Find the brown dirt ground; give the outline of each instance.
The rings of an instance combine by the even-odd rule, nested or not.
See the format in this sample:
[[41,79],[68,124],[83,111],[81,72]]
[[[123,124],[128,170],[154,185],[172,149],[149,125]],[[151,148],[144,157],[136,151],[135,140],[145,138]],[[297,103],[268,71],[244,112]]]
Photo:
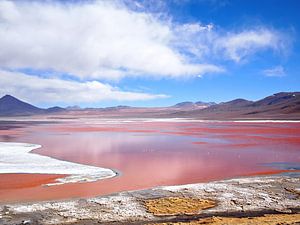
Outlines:
[[211,208],[217,205],[214,201],[207,199],[188,198],[182,197],[167,197],[165,198],[151,199],[145,200],[145,205],[148,211],[148,212],[152,213],[157,216],[177,215],[184,214],[188,215],[193,214],[199,213],[200,210]]
[[270,215],[266,215],[258,217],[234,218],[236,217],[214,217],[202,219],[196,221],[184,222],[159,223],[154,225],[293,225],[300,224],[300,214],[268,214]]

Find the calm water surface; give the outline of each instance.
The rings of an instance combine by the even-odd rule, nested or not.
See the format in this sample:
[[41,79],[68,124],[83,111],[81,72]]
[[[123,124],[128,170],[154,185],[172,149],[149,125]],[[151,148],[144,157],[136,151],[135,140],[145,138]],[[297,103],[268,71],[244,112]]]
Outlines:
[[144,122],[140,121],[130,122],[102,122],[98,120],[88,120],[79,122],[62,122],[50,124],[23,124],[10,127],[0,124],[0,141],[15,142],[28,142],[42,145],[43,147],[33,151],[39,154],[74,162],[115,169],[120,172],[120,176],[114,178],[91,183],[71,184],[49,187],[41,186],[58,177],[52,175],[0,174],[0,201],[5,202],[44,200],[102,195],[127,190],[142,189],[156,186],[182,184],[210,181],[240,176],[275,173],[280,172],[279,168],[271,167],[263,164],[278,162],[287,162],[300,163],[300,123],[244,123],[222,122]]

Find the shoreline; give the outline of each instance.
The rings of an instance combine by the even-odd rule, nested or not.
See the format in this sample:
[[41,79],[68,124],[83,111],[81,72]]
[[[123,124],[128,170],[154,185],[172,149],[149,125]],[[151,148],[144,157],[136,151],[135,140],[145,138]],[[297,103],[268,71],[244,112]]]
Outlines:
[[[294,176],[289,176],[288,174],[269,176],[246,177],[212,182],[173,186],[166,186],[143,190],[131,191],[117,193],[112,195],[81,199],[75,199],[59,201],[51,201],[31,203],[13,204],[0,204],[0,221],[7,225],[18,224],[24,221],[31,221],[27,224],[119,224],[141,224],[168,223],[182,221],[193,221],[215,217],[260,217],[265,214],[284,215],[296,215],[300,222],[300,174],[295,172]],[[196,208],[193,212],[183,211],[178,211],[178,204],[188,204],[189,207],[179,207],[180,210],[193,207],[190,202],[196,199],[206,201],[210,201],[214,204],[208,208]],[[153,201],[157,201],[154,208],[147,208],[147,201]],[[166,203],[160,204],[160,200],[167,201],[168,210],[174,208],[175,211],[165,211]],[[171,204],[175,202],[175,206]]]

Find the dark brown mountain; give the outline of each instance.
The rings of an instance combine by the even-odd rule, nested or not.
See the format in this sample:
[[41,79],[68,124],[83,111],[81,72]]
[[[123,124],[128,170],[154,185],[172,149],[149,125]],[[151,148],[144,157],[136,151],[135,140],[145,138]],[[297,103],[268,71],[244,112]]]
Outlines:
[[10,95],[6,95],[1,98],[0,99],[0,116],[23,116],[40,114],[51,113],[60,113],[66,111],[64,108],[58,107],[53,107],[46,109],[42,109],[25,102],[22,101]]
[[269,106],[273,105],[290,104],[297,104],[298,101],[299,103],[300,92],[279,92],[281,93],[274,94],[256,102],[252,105],[257,106]]
[[22,101],[10,95],[6,95],[1,98],[0,99],[0,115],[3,116],[25,115],[29,115],[42,113],[43,111],[43,109],[41,109],[32,105]]
[[173,116],[180,117],[189,117],[205,119],[300,119],[300,92],[281,92],[257,101],[250,101],[243,99],[236,99],[231,101],[213,105],[204,109],[190,111],[188,112],[177,112],[173,114]]

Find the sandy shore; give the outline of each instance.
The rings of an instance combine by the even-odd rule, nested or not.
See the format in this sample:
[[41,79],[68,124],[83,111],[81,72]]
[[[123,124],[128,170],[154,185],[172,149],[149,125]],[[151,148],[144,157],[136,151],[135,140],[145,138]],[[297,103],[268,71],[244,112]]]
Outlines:
[[5,224],[9,225],[16,224],[277,224],[282,221],[285,224],[300,224],[300,177],[298,173],[279,176],[267,176],[243,178],[206,183],[177,186],[159,187],[153,189],[119,193],[114,195],[83,199],[76,199],[72,200],[19,204],[8,204],[0,206],[0,224]]

